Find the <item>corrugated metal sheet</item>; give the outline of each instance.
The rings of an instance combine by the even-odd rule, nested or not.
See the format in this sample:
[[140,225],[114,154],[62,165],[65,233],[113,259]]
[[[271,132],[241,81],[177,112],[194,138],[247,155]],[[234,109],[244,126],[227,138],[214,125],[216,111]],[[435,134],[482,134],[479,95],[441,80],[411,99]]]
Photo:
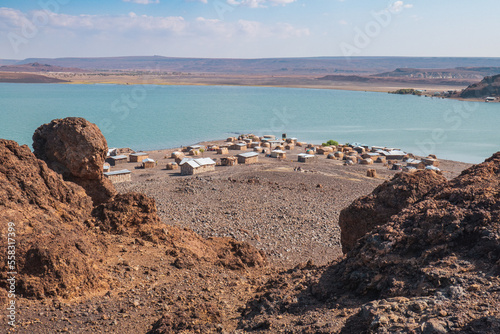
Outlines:
[[258,153],[254,152],[248,152],[244,153],[241,153],[236,156],[248,158],[256,156],[258,156]]
[[108,172],[103,173],[103,174],[108,176],[115,175],[127,174],[132,173],[129,170],[125,169],[123,170]]
[[127,156],[123,155],[120,155],[116,156],[110,156],[111,159],[118,160],[123,159],[127,159]]
[[206,165],[213,165],[217,164],[210,158],[201,158],[195,159],[189,158],[185,158],[178,164],[181,165],[182,165],[186,163],[190,165],[191,167],[196,168]]

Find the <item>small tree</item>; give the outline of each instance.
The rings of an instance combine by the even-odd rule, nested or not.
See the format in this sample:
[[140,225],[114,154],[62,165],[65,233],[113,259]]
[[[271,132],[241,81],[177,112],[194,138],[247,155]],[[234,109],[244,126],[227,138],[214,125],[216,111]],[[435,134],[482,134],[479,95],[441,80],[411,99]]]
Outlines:
[[329,140],[325,143],[322,143],[322,146],[337,146],[340,144],[337,141],[333,140]]

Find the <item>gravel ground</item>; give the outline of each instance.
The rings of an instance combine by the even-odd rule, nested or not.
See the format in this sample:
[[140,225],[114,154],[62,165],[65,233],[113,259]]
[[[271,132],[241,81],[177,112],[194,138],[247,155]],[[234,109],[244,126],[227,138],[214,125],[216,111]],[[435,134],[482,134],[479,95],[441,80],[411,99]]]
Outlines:
[[[342,161],[330,160],[322,155],[313,163],[298,163],[295,155],[304,151],[300,146],[291,151],[287,151],[287,160],[281,161],[260,155],[258,164],[232,166],[217,166],[215,171],[192,176],[180,176],[179,170],[166,171],[165,164],[174,160],[169,158],[173,150],[151,151],[149,156],[159,162],[153,169],[139,169],[137,163],[121,165],[115,169],[127,168],[132,171],[132,181],[115,185],[120,192],[137,191],[155,198],[160,216],[166,224],[192,229],[204,237],[225,236],[248,242],[265,252],[274,266],[289,267],[311,260],[316,264],[323,265],[341,255],[338,221],[339,212],[357,198],[370,193],[377,185],[390,178],[396,173],[381,164],[344,166]],[[470,165],[456,162],[440,161],[446,177],[451,178]],[[366,177],[367,168],[376,168],[377,178]],[[204,157],[221,158],[213,152],[204,152]],[[230,155],[239,153],[231,150]],[[296,171],[299,166],[303,171]]]

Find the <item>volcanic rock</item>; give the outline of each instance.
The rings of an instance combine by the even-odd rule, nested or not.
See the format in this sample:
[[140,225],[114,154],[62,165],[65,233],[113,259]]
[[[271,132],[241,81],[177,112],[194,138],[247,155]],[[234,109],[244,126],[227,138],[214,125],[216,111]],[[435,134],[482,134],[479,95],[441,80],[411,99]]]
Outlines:
[[[423,199],[410,206],[391,218],[389,222],[374,229],[363,237],[339,264],[333,265],[314,289],[318,295],[336,294],[342,291],[350,291],[359,296],[367,296],[372,299],[398,297],[432,296],[434,298],[452,298],[453,302],[448,306],[458,308],[462,299],[464,309],[470,308],[470,299],[475,299],[478,304],[490,305],[495,298],[491,296],[491,285],[499,284],[500,266],[500,151],[483,163],[467,169],[459,176],[439,188],[434,188]],[[475,320],[474,316],[470,314],[467,321]]]
[[98,225],[100,229],[108,233],[125,235],[133,237],[139,237],[151,241],[158,241],[158,237],[164,235],[162,228],[166,226],[161,225],[158,215],[154,199],[150,198],[145,195],[137,193],[117,194],[110,202],[101,204],[95,208],[92,212],[93,219],[87,222],[92,225]]
[[33,142],[34,154],[40,159],[45,161],[50,168],[62,175],[65,180],[74,182],[83,187],[96,205],[107,201],[115,195],[116,191],[110,181],[103,176],[102,169],[108,150],[106,140],[97,126],[82,118],[70,117],[63,119],[57,119],[38,128],[33,135]]
[[491,97],[496,97],[500,96],[500,74],[492,76],[486,76],[481,82],[470,85],[465,90],[461,92],[459,96],[463,98],[483,98],[493,96]]
[[60,175],[47,167],[46,163],[36,158],[27,146],[20,146],[15,142],[1,139],[0,144],[0,219],[2,248],[6,250],[8,236],[15,246],[15,261],[14,268],[7,267],[7,252],[0,252],[0,286],[6,288],[7,272],[17,271],[17,294],[21,296],[42,298],[48,296],[61,296],[66,297],[83,294],[84,291],[97,290],[104,285],[102,272],[93,267],[102,246],[85,233],[86,228],[81,222],[91,213],[92,203],[82,187],[72,183],[65,182]]
[[346,253],[352,249],[356,243],[358,239],[376,227],[387,223],[392,216],[398,213],[405,207],[418,201],[434,187],[443,185],[447,182],[445,178],[432,171],[418,171],[414,173],[398,173],[389,181],[385,182],[376,188],[371,194],[362,197],[356,200],[348,207],[342,210],[339,217],[339,225],[341,229],[341,235],[342,251]]

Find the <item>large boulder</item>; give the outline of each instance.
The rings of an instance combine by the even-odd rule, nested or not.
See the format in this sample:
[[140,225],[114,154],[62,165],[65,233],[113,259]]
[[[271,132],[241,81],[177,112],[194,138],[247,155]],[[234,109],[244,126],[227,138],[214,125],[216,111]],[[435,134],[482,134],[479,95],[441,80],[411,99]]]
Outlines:
[[97,126],[82,118],[70,117],[63,119],[57,119],[41,126],[36,130],[33,136],[33,146],[35,156],[45,161],[50,168],[62,175],[65,180],[75,182],[83,187],[96,205],[107,201],[115,195],[116,191],[110,181],[104,177],[102,171],[108,149],[106,140]]
[[371,194],[361,197],[353,202],[351,205],[341,211],[339,218],[339,225],[341,229],[341,238],[342,250],[345,254],[352,249],[358,240],[371,230],[378,226],[386,224],[392,216],[402,211],[401,210],[423,198],[430,190],[437,186],[441,186],[445,185],[447,181],[443,176],[431,171],[426,170],[413,173],[398,173],[389,181],[385,182],[376,188]]
[[102,246],[86,233],[87,229],[82,222],[89,216],[92,209],[92,201],[80,186],[63,180],[61,176],[49,168],[46,163],[36,158],[27,146],[19,146],[16,142],[0,139],[0,230],[2,249],[6,250],[8,237],[15,242],[15,258],[14,269],[7,266],[7,251],[0,252],[0,287],[7,289],[8,271],[17,271],[16,293],[21,296],[41,298],[51,296],[69,297],[84,294],[90,291],[96,291],[106,285],[102,272],[94,267],[102,251]]

